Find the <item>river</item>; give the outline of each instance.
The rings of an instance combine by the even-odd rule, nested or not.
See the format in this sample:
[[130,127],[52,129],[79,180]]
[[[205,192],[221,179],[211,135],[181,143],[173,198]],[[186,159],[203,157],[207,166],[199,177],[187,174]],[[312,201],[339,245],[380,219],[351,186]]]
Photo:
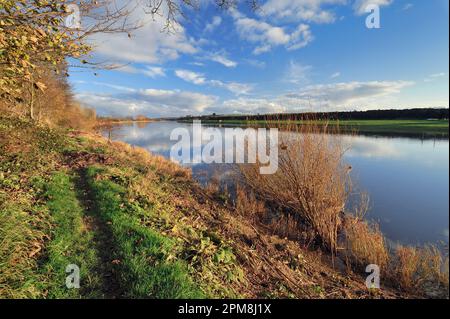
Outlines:
[[[448,246],[449,235],[449,139],[424,139],[400,137],[367,136],[357,135],[355,136],[344,136],[351,146],[345,156],[345,162],[352,166],[352,176],[359,188],[367,192],[370,197],[370,207],[367,217],[378,222],[382,231],[390,241],[405,244],[419,244],[431,243]],[[169,158],[171,147],[178,141],[170,141],[170,135],[173,129],[183,127],[191,131],[192,125],[170,121],[166,122],[140,123],[116,126],[111,130],[111,138],[144,148],[153,153]],[[217,165],[198,164],[192,166],[193,176],[202,182],[211,176],[204,172],[213,171],[209,167],[217,169]],[[104,131],[103,135],[108,136],[110,132]]]

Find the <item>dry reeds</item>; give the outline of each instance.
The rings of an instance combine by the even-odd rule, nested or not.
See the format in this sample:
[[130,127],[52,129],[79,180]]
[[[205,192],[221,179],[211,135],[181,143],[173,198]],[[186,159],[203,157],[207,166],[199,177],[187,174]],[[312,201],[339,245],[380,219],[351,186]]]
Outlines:
[[345,149],[341,139],[329,134],[330,128],[326,125],[319,125],[312,120],[299,125],[283,122],[278,126],[286,130],[279,135],[279,150],[278,169],[276,173],[269,175],[260,175],[259,170],[259,163],[239,166],[241,173],[246,183],[262,198],[269,201],[273,201],[297,215],[298,219],[307,223],[321,240],[324,247],[334,252],[337,247],[337,236],[350,186],[348,167],[343,163],[342,159]]
[[250,215],[251,218],[260,217],[265,211],[265,207],[264,202],[257,199],[253,192],[245,189],[245,188],[238,184],[236,187],[236,192],[235,207],[237,212],[242,215]]
[[386,270],[389,260],[389,254],[384,237],[379,228],[378,224],[370,224],[357,218],[351,217],[347,217],[344,224],[345,248],[345,253],[348,262],[359,267],[364,269],[368,264],[377,264],[383,272]]
[[[326,122],[307,119],[298,124],[284,120],[275,126],[283,130],[279,136],[279,149],[278,170],[272,175],[260,175],[260,163],[239,165],[240,172],[246,186],[253,190],[259,198],[268,203],[275,203],[276,209],[270,211],[274,216],[269,226],[276,234],[293,239],[300,239],[307,233],[313,232],[316,238],[320,238],[322,246],[333,253],[342,251],[350,267],[360,271],[370,264],[379,265],[385,279],[395,286],[418,295],[427,295],[430,286],[448,287],[448,257],[445,261],[440,251],[435,246],[419,247],[399,247],[394,254],[390,254],[386,241],[377,224],[369,224],[364,218],[368,208],[368,197],[362,193],[351,213],[344,211],[349,195],[352,190],[352,183],[349,175],[350,167],[343,162],[343,156],[346,149],[342,137],[333,133],[338,133],[338,127],[329,127]],[[250,202],[238,208],[242,213],[254,211]],[[274,126],[275,122],[271,120],[268,126]],[[338,247],[338,242],[345,247]]]
[[417,247],[403,246],[399,245],[397,248],[391,267],[391,279],[404,290],[409,292],[413,291],[422,293],[441,287],[448,289],[449,281],[448,257],[444,260],[441,252],[434,246]]

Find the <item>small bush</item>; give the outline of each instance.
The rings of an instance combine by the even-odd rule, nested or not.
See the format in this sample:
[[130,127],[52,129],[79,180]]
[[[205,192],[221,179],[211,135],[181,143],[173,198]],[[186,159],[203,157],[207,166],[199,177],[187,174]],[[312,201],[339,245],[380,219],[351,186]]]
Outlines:
[[348,166],[344,165],[342,158],[345,150],[342,138],[336,135],[332,135],[327,125],[320,126],[310,121],[300,125],[280,124],[280,128],[287,131],[281,132],[279,138],[279,150],[278,169],[276,173],[268,175],[261,175],[259,169],[260,163],[239,166],[241,173],[245,181],[261,198],[278,203],[282,207],[295,213],[299,219],[307,224],[314,230],[325,248],[335,252],[337,247],[337,241],[338,231],[342,222],[341,218],[350,187],[350,182]]

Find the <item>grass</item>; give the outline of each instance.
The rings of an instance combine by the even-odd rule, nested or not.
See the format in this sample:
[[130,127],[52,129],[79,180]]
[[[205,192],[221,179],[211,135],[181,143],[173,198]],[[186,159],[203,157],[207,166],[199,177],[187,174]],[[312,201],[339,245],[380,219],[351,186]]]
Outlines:
[[174,242],[147,227],[143,227],[139,221],[139,215],[126,205],[124,198],[126,191],[123,187],[109,180],[97,180],[101,175],[102,170],[95,167],[90,167],[87,172],[88,181],[92,191],[98,212],[102,221],[110,226],[114,247],[112,256],[117,266],[116,274],[120,285],[125,297],[134,298],[200,298],[204,296],[199,288],[194,284],[187,271],[186,265],[179,261],[170,261],[174,246]]
[[[369,200],[365,193],[361,193],[351,212],[347,208],[349,194],[355,195],[348,165],[343,162],[343,155],[346,149],[341,138],[329,138],[330,134],[316,134],[321,133],[335,134],[334,127],[320,126],[316,120],[307,125],[289,127],[289,130],[300,134],[287,134],[279,137],[278,171],[270,175],[259,174],[260,163],[240,165],[240,174],[236,181],[243,180],[247,189],[253,190],[269,209],[274,222],[267,224],[273,231],[284,236],[301,239],[308,231],[313,233],[316,243],[321,249],[332,253],[332,261],[335,254],[345,259],[348,268],[362,274],[368,264],[375,264],[379,266],[384,276],[389,278],[392,285],[411,293],[426,295],[429,291],[427,285],[434,285],[442,289],[448,288],[448,276],[441,267],[444,262],[442,254],[434,247],[425,248],[417,247],[399,247],[393,259],[388,249],[384,236],[377,225],[370,225],[363,219],[368,208]],[[256,205],[247,200],[247,205],[244,209],[251,215]],[[242,198],[244,190],[238,190],[237,199]],[[242,215],[241,204],[235,206]]]
[[[412,135],[448,136],[449,128],[449,124],[448,120],[347,120],[333,121],[315,121],[315,124],[320,124],[339,125],[341,132],[354,131],[361,133],[397,134]],[[256,121],[250,120],[249,121],[243,120],[205,120],[204,123],[218,124],[243,125],[264,125],[283,124],[283,121],[266,121],[260,120]],[[289,121],[289,124],[311,124],[311,121]]]
[[49,240],[52,227],[50,213],[40,197],[42,190],[42,183],[37,183],[38,180],[48,181],[49,177],[48,172],[54,170],[65,138],[61,135],[45,127],[36,128],[25,121],[8,118],[0,118],[0,298],[44,298],[46,294],[44,287],[47,279],[40,270],[40,258],[45,250],[45,245]]
[[[187,189],[180,189],[175,180],[189,180],[188,171],[168,161],[122,143],[96,143],[82,136],[69,137],[64,130],[48,128],[12,118],[0,118],[0,209],[0,298],[91,298],[96,297],[171,298],[236,297],[240,294],[233,289],[233,283],[243,279],[243,273],[238,265],[233,251],[223,239],[205,226],[190,220],[191,209],[180,211],[173,197],[174,191],[184,193]],[[81,289],[68,290],[65,285],[65,267],[70,264],[79,265],[81,272]],[[80,176],[80,166],[89,166],[93,163],[98,165],[87,169],[87,176]],[[105,157],[115,163],[114,167],[103,165]],[[83,202],[88,196],[84,193],[92,195],[88,203]],[[89,178],[88,183],[78,182],[85,177]],[[186,198],[190,205],[194,204],[193,198]]]
[[364,271],[365,267],[370,264],[375,264],[379,266],[383,274],[388,273],[387,268],[389,261],[389,254],[384,237],[379,229],[378,225],[371,225],[356,218],[347,217],[344,226],[344,231],[346,248],[345,253],[347,261],[350,265],[356,265],[360,270]]
[[[44,288],[48,293],[46,297],[51,298],[95,298],[102,296],[101,287],[101,279],[96,271],[99,267],[100,260],[96,250],[91,244],[93,239],[92,231],[88,230],[83,220],[84,215],[84,211],[77,197],[73,178],[64,172],[56,172],[52,176],[45,188],[46,205],[49,211],[51,222],[53,226],[51,232],[51,240],[47,245],[42,271],[45,276],[49,276]],[[66,267],[72,264],[77,265],[80,269],[80,289],[68,289],[66,286]]]
[[[261,219],[268,217],[267,208],[260,195],[239,188],[234,208],[216,193],[203,189],[191,179],[189,171],[160,157],[154,156],[143,150],[123,143],[109,142],[90,134],[53,129],[17,119],[0,117],[0,298],[233,298],[248,297],[331,298],[374,297],[363,289],[364,278],[340,273],[327,264],[321,257],[299,245],[302,236],[290,236],[298,226],[299,218],[279,220],[282,231],[277,232],[272,224],[261,225]],[[426,272],[427,283],[437,278],[441,285],[448,284],[448,276],[437,266],[440,261],[437,254],[424,254],[420,259],[420,267],[413,271],[413,279]],[[81,269],[81,289],[68,290],[65,286],[67,264],[77,264]],[[381,291],[379,297],[415,296],[416,290],[398,286]],[[317,160],[310,162],[318,167],[326,157],[315,151]],[[310,190],[317,194],[322,194],[319,184]],[[307,170],[319,174],[326,173],[325,169]],[[328,204],[328,191],[323,193]],[[314,232],[305,237],[313,238]]]
[[416,291],[435,291],[440,287],[444,287],[448,291],[448,282],[449,278],[448,259],[444,260],[440,251],[432,246],[418,247],[398,246],[396,250],[391,266],[391,279],[404,290],[409,292]]

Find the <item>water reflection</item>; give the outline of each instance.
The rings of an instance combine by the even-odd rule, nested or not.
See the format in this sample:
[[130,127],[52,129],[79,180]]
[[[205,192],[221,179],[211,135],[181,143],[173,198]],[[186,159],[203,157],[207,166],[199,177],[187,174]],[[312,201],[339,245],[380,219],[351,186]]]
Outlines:
[[[353,167],[352,174],[361,189],[365,190],[369,193],[371,200],[371,207],[368,217],[377,220],[380,224],[382,230],[390,240],[410,244],[416,244],[442,241],[448,244],[449,238],[449,166],[449,139],[429,140],[423,140],[411,138],[366,136],[343,136],[345,144],[351,145],[345,156],[346,161]],[[170,148],[178,141],[170,141],[170,132],[177,127],[184,127],[191,131],[191,125],[172,122],[157,122],[134,125],[127,125],[114,127],[110,138],[143,147],[152,152],[166,157],[170,157]],[[192,167],[194,176],[202,183],[206,183],[214,173],[218,178],[226,178],[229,173],[229,166],[225,164],[198,164]],[[108,132],[103,133],[108,137]]]

